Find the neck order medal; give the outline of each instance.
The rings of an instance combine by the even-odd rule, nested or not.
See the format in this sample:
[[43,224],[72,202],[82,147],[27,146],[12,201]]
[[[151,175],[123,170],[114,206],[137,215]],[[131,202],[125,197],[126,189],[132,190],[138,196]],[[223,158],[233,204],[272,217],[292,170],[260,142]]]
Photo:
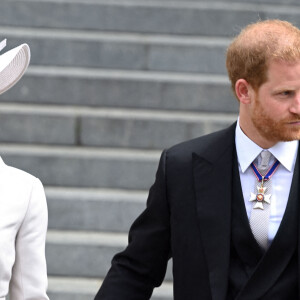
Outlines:
[[257,189],[257,194],[255,194],[251,192],[250,199],[249,201],[256,201],[253,208],[256,209],[264,209],[263,202],[270,204],[270,202],[271,194],[265,194],[265,192],[267,188],[263,186],[264,181],[263,176],[260,187],[258,184]]
[[264,182],[270,179],[277,169],[279,165],[279,161],[277,159],[276,161],[268,171],[265,176],[262,176],[258,169],[257,168],[253,162],[251,165],[251,167],[260,185],[257,186],[257,194],[251,193],[249,201],[254,202],[252,201],[256,201],[256,202],[253,207],[253,209],[262,209],[263,211],[264,207],[263,204],[264,202],[270,204],[271,194],[265,194],[267,187],[264,187]]

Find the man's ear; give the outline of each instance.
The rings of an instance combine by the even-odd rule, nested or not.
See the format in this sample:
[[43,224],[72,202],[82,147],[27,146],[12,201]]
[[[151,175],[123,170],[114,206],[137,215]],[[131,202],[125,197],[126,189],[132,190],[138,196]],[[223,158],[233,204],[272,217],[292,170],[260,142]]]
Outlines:
[[240,102],[244,104],[248,104],[251,102],[253,89],[252,88],[248,82],[244,79],[238,79],[235,85],[235,91],[238,98]]

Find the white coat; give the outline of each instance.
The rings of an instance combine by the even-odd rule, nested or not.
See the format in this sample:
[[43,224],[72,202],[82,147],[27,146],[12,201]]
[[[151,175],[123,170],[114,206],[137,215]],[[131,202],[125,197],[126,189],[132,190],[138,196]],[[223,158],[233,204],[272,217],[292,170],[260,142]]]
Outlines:
[[9,291],[10,300],[25,300],[29,299],[42,300],[49,299],[46,293],[47,285],[47,272],[45,256],[45,242],[48,219],[47,207],[45,195],[43,187],[39,179],[25,172],[6,165],[0,157],[0,300],[5,299]]

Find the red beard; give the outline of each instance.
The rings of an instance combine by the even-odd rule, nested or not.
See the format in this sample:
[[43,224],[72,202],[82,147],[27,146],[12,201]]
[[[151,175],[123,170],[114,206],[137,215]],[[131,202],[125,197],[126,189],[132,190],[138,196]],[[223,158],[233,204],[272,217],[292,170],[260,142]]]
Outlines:
[[264,108],[256,97],[255,101],[255,105],[254,110],[252,116],[252,121],[254,125],[258,131],[262,136],[268,140],[273,141],[285,141],[300,140],[300,126],[293,126],[288,123],[295,122],[300,122],[300,115],[294,115],[289,118],[283,119],[276,121],[269,116]]

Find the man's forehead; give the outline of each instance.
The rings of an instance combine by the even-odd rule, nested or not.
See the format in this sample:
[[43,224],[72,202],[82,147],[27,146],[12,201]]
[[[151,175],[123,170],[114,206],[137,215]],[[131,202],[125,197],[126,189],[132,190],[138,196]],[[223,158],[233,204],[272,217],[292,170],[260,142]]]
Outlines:
[[266,80],[265,84],[268,83],[272,82],[284,85],[287,84],[288,87],[289,83],[290,82],[299,81],[300,83],[300,59],[295,61],[287,61],[280,59],[272,59],[268,65],[266,75],[267,80]]

